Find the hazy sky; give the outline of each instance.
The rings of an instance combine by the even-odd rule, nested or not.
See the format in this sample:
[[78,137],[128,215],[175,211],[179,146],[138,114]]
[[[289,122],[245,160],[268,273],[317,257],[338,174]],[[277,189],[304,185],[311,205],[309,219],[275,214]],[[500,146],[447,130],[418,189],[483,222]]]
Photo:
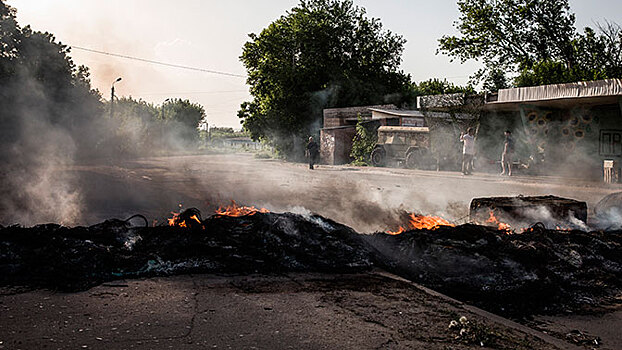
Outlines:
[[[238,58],[249,33],[258,33],[271,22],[296,5],[299,0],[177,0],[25,0],[7,0],[6,2],[18,10],[18,20],[22,26],[29,24],[36,30],[51,32],[64,44],[176,64],[245,75],[245,71]],[[131,96],[159,104],[168,97],[187,98],[204,106],[207,112],[210,125],[240,127],[236,113],[241,102],[251,99],[244,78],[224,76],[160,66],[76,50],[71,53],[75,62],[90,67],[93,85],[109,100],[111,83],[118,77],[124,78],[115,87],[117,95]],[[455,0],[355,0],[355,4],[366,8],[369,16],[380,18],[385,28],[404,36],[407,42],[403,56],[402,69],[418,81],[435,77],[445,78],[462,86],[479,66],[475,63],[450,63],[448,57],[435,54],[438,38],[445,34],[456,33],[452,23],[459,17]],[[622,0],[570,0],[572,10],[576,13],[578,28],[606,19],[622,24]]]

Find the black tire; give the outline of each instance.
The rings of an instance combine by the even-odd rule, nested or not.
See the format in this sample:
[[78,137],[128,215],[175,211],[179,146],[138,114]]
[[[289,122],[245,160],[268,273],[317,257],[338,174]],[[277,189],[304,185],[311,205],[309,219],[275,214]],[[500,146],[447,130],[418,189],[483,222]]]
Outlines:
[[422,159],[422,155],[420,151],[411,151],[406,155],[405,162],[405,166],[409,169],[416,169],[420,167]]
[[370,157],[372,165],[378,167],[384,167],[386,164],[386,153],[384,149],[378,147],[373,150]]

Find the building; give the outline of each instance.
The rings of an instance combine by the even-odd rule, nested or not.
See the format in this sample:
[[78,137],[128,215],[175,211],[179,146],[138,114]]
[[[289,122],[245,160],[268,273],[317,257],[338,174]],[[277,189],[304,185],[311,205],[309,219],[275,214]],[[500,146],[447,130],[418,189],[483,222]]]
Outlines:
[[520,167],[535,173],[593,178],[602,177],[603,172],[602,168],[604,160],[612,160],[619,163],[622,153],[622,80],[618,79],[505,89],[494,94],[466,96],[462,94],[431,96],[423,96],[418,99],[418,106],[426,116],[435,112],[464,112],[475,116],[478,120],[478,157],[490,164],[498,163],[503,142],[503,131],[511,130],[517,143],[516,160]]
[[220,146],[239,150],[243,149],[248,150],[258,150],[263,149],[266,147],[259,142],[255,141],[248,137],[235,137],[233,138],[225,138],[217,140],[215,143],[220,144]]
[[[383,105],[328,109],[324,109],[324,126],[320,132],[321,161],[326,164],[345,164],[351,161],[350,155],[352,148],[352,143],[356,133],[356,126],[359,116],[366,127],[376,130],[380,126],[419,127],[429,126],[437,137],[433,138],[431,143],[442,162],[450,158],[457,158],[453,148],[457,148],[460,129],[472,124],[474,118],[470,113],[456,112],[449,113],[447,109],[443,109],[438,106],[435,110],[429,110],[424,113],[419,110],[402,110],[393,105]],[[455,102],[454,106],[462,106],[462,102]]]
[[397,110],[397,107],[393,105],[375,105],[373,106],[367,106],[323,109],[323,127],[320,131],[320,155],[322,163],[327,164],[345,164],[351,161],[350,155],[352,148],[352,142],[356,133],[356,126],[359,117],[364,121],[380,125],[399,125],[399,117],[383,118],[377,117],[373,119],[374,111],[386,111]]

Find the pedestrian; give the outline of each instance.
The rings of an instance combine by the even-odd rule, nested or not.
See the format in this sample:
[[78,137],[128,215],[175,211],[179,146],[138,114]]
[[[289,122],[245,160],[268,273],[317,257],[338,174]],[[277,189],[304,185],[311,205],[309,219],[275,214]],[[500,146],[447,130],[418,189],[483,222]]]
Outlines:
[[499,175],[504,175],[507,173],[508,177],[512,175],[512,164],[515,145],[510,130],[505,130],[505,137],[502,156],[501,158],[502,168],[502,173]]
[[309,169],[313,170],[314,168],[315,163],[316,163],[319,156],[319,148],[318,144],[314,141],[313,137],[309,137],[309,139],[308,144],[307,144],[305,153],[309,163]]
[[474,131],[472,127],[468,127],[466,135],[465,133],[461,133],[460,140],[463,144],[463,149],[462,172],[465,175],[471,175],[473,168],[473,160],[475,153],[475,146]]

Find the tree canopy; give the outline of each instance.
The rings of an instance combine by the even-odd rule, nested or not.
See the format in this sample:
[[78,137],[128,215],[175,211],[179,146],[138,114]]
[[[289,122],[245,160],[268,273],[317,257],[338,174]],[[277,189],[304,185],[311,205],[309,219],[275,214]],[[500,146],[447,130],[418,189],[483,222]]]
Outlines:
[[206,118],[205,110],[201,105],[184,99],[167,99],[160,105],[155,105],[142,100],[137,100],[130,97],[122,97],[115,101],[115,113],[111,125],[112,137],[105,146],[118,156],[128,156],[165,153],[182,150],[197,144],[199,135],[198,124]]
[[428,80],[422,81],[418,83],[413,83],[413,92],[415,96],[432,95],[446,94],[459,93],[467,93],[471,94],[475,93],[474,87],[468,86],[462,86],[456,85],[446,80],[441,80],[437,78],[433,78]]
[[[18,153],[20,147],[34,147],[38,144],[44,146],[45,136],[55,131],[69,137],[64,146],[79,149],[91,142],[92,138],[82,137],[93,125],[103,110],[103,106],[99,92],[91,89],[88,69],[84,66],[76,66],[69,56],[70,49],[57,41],[52,34],[32,30],[29,26],[23,27],[19,26],[15,18],[16,10],[10,7],[0,0],[0,106],[0,143],[14,143],[19,139],[19,147],[9,148]],[[14,157],[9,152],[4,152],[5,157]]]
[[174,132],[178,140],[183,143],[183,146],[189,146],[197,141],[199,134],[197,127],[200,122],[206,118],[205,110],[200,104],[194,103],[186,99],[169,99],[163,103],[160,109],[160,114],[164,123],[166,123],[170,132]]
[[353,5],[352,0],[302,0],[298,5],[257,34],[249,34],[250,40],[245,44],[240,58],[248,73],[248,82],[253,100],[242,104],[238,116],[242,119],[244,127],[254,139],[268,139],[282,152],[289,153],[294,152],[292,146],[303,141],[303,136],[317,132],[321,123],[323,108],[384,103],[402,103],[410,97],[410,77],[398,70],[405,40],[400,36],[384,29],[378,19],[368,18],[364,9]]
[[98,118],[103,111],[99,93],[90,88],[88,69],[76,66],[69,56],[69,48],[56,41],[52,34],[32,30],[29,26],[21,27],[16,20],[16,11],[0,0],[0,145],[3,151],[0,156],[4,168],[0,177],[0,190],[4,194],[0,200],[0,211],[3,215],[2,219],[10,218],[11,222],[37,222],[62,219],[70,221],[80,214],[75,205],[77,196],[76,190],[50,169],[56,166],[70,163],[78,156],[88,157],[84,151],[96,148]]
[[597,31],[588,27],[580,34],[575,27],[575,16],[570,10],[568,0],[458,0],[460,16],[455,25],[461,35],[455,36],[443,36],[439,41],[439,52],[463,61],[474,60],[482,62],[485,68],[474,75],[476,81],[486,80],[488,84],[485,88],[494,89],[504,85],[505,76],[499,71],[505,71],[515,75],[515,85],[522,86],[621,77],[622,65],[620,54],[622,50],[622,38],[619,25],[608,23],[604,26],[598,25]]
[[174,122],[184,126],[189,129],[196,129],[200,121],[205,118],[205,110],[200,104],[194,103],[186,99],[180,99],[176,98],[174,99],[167,99],[160,108],[161,118],[164,121],[169,123]]
[[92,161],[99,158],[111,159],[128,155],[146,155],[163,150],[176,150],[195,141],[198,134],[197,121],[205,116],[203,108],[186,100],[172,100],[165,104],[166,113],[161,113],[161,108],[125,97],[115,101],[115,113],[112,119],[105,112],[106,106],[99,92],[91,88],[88,67],[76,65],[70,57],[70,48],[57,41],[51,33],[36,31],[27,26],[21,27],[16,20],[16,10],[0,0],[0,141],[3,170],[0,176],[0,212],[13,222],[34,223],[45,221],[71,221],[80,215],[80,182],[74,181],[73,174],[56,172],[56,167],[79,161]]

